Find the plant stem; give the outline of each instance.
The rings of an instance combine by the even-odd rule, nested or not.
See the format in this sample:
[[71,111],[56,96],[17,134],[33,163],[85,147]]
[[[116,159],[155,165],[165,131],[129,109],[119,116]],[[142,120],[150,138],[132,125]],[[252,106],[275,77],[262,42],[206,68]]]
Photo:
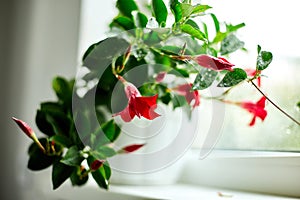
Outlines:
[[282,109],[276,104],[263,92],[262,91],[252,80],[250,80],[251,84],[266,98],[269,102],[281,112],[294,122],[300,126],[300,122],[298,121]]

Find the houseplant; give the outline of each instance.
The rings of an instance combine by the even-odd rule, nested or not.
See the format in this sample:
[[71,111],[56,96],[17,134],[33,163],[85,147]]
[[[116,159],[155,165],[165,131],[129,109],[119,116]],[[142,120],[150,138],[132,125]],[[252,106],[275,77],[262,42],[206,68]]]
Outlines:
[[[190,1],[170,1],[170,7],[173,17],[167,14],[167,7],[161,0],[152,0],[151,7],[153,18],[148,17],[139,11],[135,1],[119,0],[117,4],[120,14],[114,18],[110,26],[119,36],[110,37],[91,46],[84,54],[82,68],[86,70],[85,74],[81,73],[73,80],[66,80],[61,77],[56,77],[53,81],[53,88],[59,99],[55,102],[46,102],[41,104],[41,108],[37,111],[36,122],[41,132],[45,133],[46,137],[37,139],[28,126],[18,119],[14,119],[34,141],[29,150],[29,157],[28,167],[33,170],[39,170],[53,165],[52,181],[54,189],[60,186],[66,179],[70,178],[73,185],[83,185],[91,174],[100,187],[107,188],[111,172],[107,159],[119,153],[131,152],[143,146],[143,144],[135,144],[119,148],[113,145],[120,133],[122,127],[115,123],[115,118],[120,117],[125,123],[130,123],[135,118],[142,117],[150,120],[159,119],[161,114],[156,111],[158,101],[173,106],[175,110],[179,107],[185,107],[192,110],[201,105],[200,100],[201,90],[209,88],[216,82],[218,86],[228,88],[218,96],[208,97],[214,100],[239,106],[252,113],[253,117],[249,124],[253,126],[256,122],[256,117],[264,120],[267,115],[265,108],[266,95],[255,103],[249,101],[245,102],[236,102],[226,98],[231,89],[243,81],[248,81],[255,87],[259,85],[254,79],[260,80],[262,71],[272,62],[272,54],[258,47],[257,65],[256,69],[246,70],[234,67],[228,56],[235,51],[243,48],[243,43],[233,34],[245,24],[231,25],[226,23],[223,28],[214,14],[207,13],[211,8],[207,5],[192,5]],[[208,33],[208,24],[195,21],[205,15],[209,15],[213,19],[216,35]],[[131,76],[130,71],[141,68],[137,76]],[[125,89],[125,93],[114,93],[118,88]],[[167,26],[169,17],[174,21],[170,27]],[[87,165],[81,165],[87,160]]]

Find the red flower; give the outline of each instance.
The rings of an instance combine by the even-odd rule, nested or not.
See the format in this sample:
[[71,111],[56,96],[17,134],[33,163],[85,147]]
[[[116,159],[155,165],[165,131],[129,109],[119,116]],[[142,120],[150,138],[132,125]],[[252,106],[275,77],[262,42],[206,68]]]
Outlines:
[[[245,69],[245,73],[246,72],[248,76],[252,76],[253,77],[260,74],[261,72],[262,71],[258,71],[254,69]],[[261,79],[260,75],[257,79],[258,88],[259,87],[261,87]]]
[[215,70],[227,70],[232,71],[232,68],[234,65],[224,58],[220,57],[217,58],[212,56],[203,54],[204,55],[200,55],[193,58],[193,60],[197,62],[200,66],[210,69]]
[[192,84],[187,83],[178,86],[174,89],[178,94],[184,96],[189,105],[194,100],[193,104],[193,108],[200,105],[200,96],[198,90],[192,90]]
[[156,95],[148,97],[143,97],[138,90],[133,84],[126,81],[120,76],[118,76],[119,80],[125,85],[125,92],[128,99],[129,99],[127,107],[122,111],[113,115],[114,116],[120,115],[122,119],[126,122],[129,122],[136,116],[140,118],[141,116],[147,119],[152,120],[160,116],[159,114],[154,111],[157,107],[157,103],[156,103],[158,95]]
[[101,167],[105,161],[106,160],[97,160],[99,159],[95,160],[91,163],[90,169],[93,171],[95,171]]
[[267,111],[265,109],[265,105],[266,97],[263,96],[260,100],[255,103],[249,102],[244,102],[240,104],[241,107],[245,109],[249,112],[253,114],[254,115],[250,123],[249,122],[249,126],[253,126],[255,124],[256,118],[257,117],[258,117],[263,121],[267,115]]
[[130,145],[122,148],[119,152],[120,153],[130,153],[136,151],[145,145],[146,144],[132,144],[134,145]]

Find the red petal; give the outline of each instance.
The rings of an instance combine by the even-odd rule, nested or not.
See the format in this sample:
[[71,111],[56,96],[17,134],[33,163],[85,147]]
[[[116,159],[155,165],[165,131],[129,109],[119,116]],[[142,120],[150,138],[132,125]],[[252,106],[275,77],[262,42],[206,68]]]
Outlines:
[[122,149],[123,152],[130,153],[136,151],[145,145],[146,144],[132,144],[134,145],[130,145],[123,148]]
[[157,107],[157,105],[156,103],[158,95],[154,95],[156,96],[144,97],[136,97],[135,100],[134,104],[135,106],[135,110],[138,115],[141,116],[145,117],[147,119],[151,120],[155,119],[155,118],[160,116],[159,114],[154,111]]
[[221,57],[217,58],[207,55],[200,55],[194,58],[194,60],[200,65],[206,68],[207,68],[214,70],[232,70],[232,68],[234,65],[224,58]]
[[258,105],[260,107],[264,108],[265,106],[266,97],[264,96],[255,104]]

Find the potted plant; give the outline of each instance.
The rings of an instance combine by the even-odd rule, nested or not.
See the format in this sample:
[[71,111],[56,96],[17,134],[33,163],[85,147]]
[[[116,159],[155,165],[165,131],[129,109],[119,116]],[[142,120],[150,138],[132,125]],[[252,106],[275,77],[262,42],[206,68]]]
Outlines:
[[[226,104],[236,105],[253,116],[248,125],[253,126],[267,117],[266,100],[300,126],[300,122],[285,112],[268,97],[260,88],[261,79],[265,69],[271,64],[273,57],[272,53],[263,49],[258,44],[257,51],[256,68],[240,68],[230,61],[230,55],[236,51],[246,51],[244,44],[236,35],[237,31],[246,25],[244,23],[234,24],[220,23],[216,15],[210,12],[211,6],[200,4],[193,5],[190,0],[171,0],[168,7],[162,0],[152,0],[148,7],[151,14],[147,15],[141,11],[134,0],[119,0],[115,3],[119,13],[110,24],[112,36],[91,45],[84,54],[82,60],[82,66],[73,80],[67,80],[62,77],[55,77],[52,83],[53,89],[57,97],[56,101],[42,102],[36,114],[36,124],[44,136],[39,139],[28,124],[16,118],[12,118],[19,126],[33,141],[29,148],[29,155],[28,168],[32,170],[41,170],[52,166],[52,177],[53,189],[57,188],[69,178],[74,186],[83,186],[91,175],[101,188],[108,189],[111,175],[110,160],[120,154],[126,154],[141,150],[148,145],[143,142],[137,143],[129,143],[123,146],[117,145],[118,137],[124,133],[123,126],[141,120],[146,123],[155,121],[159,122],[164,113],[159,110],[160,105],[165,105],[171,107],[170,113],[174,113],[182,107],[192,121],[194,110],[201,106],[201,101],[207,99]],[[228,98],[228,94],[242,82],[249,82],[262,96],[258,99],[239,102]],[[209,24],[197,19],[207,15],[212,18],[213,24]],[[217,91],[211,96],[201,96],[204,90]],[[214,33],[209,32],[210,25],[214,28]],[[182,147],[187,148],[190,140]],[[132,161],[126,157],[128,163]]]

